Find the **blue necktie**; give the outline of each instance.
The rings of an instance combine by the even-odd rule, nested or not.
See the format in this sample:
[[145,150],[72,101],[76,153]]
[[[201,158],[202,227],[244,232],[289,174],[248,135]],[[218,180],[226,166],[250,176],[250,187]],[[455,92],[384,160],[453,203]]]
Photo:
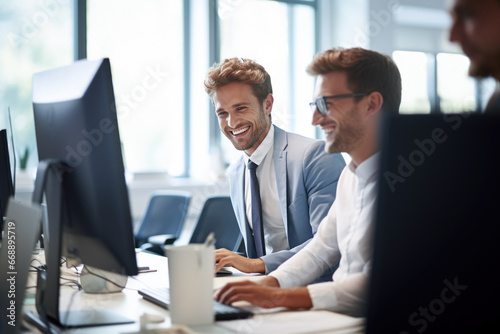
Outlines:
[[256,174],[256,168],[259,166],[250,160],[249,159],[248,166],[250,177],[251,200],[252,214],[252,225],[253,231],[254,241],[257,257],[265,256],[264,237],[262,223],[262,211],[261,206],[260,193],[258,181]]

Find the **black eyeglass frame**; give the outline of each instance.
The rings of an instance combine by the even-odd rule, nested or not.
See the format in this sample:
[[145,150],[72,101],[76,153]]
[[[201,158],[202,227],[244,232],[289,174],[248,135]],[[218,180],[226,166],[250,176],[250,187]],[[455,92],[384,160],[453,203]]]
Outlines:
[[315,102],[310,102],[309,104],[313,113],[316,109],[322,115],[327,115],[329,111],[328,112],[327,103],[327,99],[347,98],[354,97],[360,97],[365,96],[371,94],[369,93],[352,93],[348,94],[344,94],[328,96],[321,96],[317,98]]

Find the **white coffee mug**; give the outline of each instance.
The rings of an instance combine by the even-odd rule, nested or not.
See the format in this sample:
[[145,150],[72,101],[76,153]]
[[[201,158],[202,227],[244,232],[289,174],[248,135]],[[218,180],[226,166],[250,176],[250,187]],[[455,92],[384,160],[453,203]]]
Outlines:
[[214,255],[214,246],[208,246],[204,244],[192,244],[185,246],[176,246],[168,247],[165,254],[168,258],[168,263],[170,294],[170,300],[169,311],[172,324],[178,324],[191,326],[206,325],[214,322],[213,299]]

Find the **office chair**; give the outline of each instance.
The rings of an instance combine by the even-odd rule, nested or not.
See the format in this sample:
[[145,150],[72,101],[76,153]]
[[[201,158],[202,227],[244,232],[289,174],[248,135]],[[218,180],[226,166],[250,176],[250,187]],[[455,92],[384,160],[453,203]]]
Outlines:
[[244,255],[244,249],[243,238],[241,234],[229,196],[215,196],[207,198],[197,223],[190,240],[190,243],[204,243],[210,232],[214,232],[216,241],[215,248],[224,248],[238,253]]
[[152,194],[145,214],[135,234],[136,247],[164,256],[164,245],[173,243],[179,237],[186,217],[191,197],[190,192],[178,191],[159,191]]

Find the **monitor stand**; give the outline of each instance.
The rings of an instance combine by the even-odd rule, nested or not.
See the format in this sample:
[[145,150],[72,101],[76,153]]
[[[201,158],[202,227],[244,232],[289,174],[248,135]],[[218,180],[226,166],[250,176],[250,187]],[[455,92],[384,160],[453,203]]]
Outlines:
[[126,284],[128,279],[128,276],[123,275],[103,270],[96,268],[90,266],[84,265],[82,270],[80,274],[80,283],[84,292],[92,294],[107,293],[119,292],[122,291]]
[[50,239],[50,248],[46,251],[47,270],[39,270],[37,279],[36,308],[38,315],[33,312],[26,313],[27,320],[45,332],[51,332],[50,323],[63,328],[97,326],[111,325],[133,323],[133,320],[105,310],[82,310],[59,312],[60,282],[60,265],[62,237],[62,228],[67,214],[64,203],[62,171],[68,168],[62,161],[54,159],[40,161],[36,178],[32,201],[41,205],[45,192],[47,202],[49,222],[48,226]]

